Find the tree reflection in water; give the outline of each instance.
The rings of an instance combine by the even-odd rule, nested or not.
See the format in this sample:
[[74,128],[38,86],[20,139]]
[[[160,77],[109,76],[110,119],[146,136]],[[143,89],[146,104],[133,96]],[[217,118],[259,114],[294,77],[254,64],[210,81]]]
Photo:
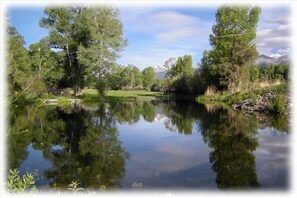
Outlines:
[[259,185],[256,174],[255,159],[253,153],[256,149],[258,145],[256,136],[258,123],[252,118],[246,117],[240,113],[227,109],[221,108],[213,111],[213,107],[211,112],[204,111],[204,112],[200,117],[200,122],[201,132],[205,141],[213,150],[209,156],[209,160],[212,165],[212,170],[217,173],[216,183],[219,188],[235,188],[258,187]]
[[[147,122],[153,122],[158,113],[165,117],[164,126],[171,131],[177,131],[181,134],[188,135],[193,134],[193,123],[197,124],[205,142],[212,150],[209,156],[212,169],[216,174],[216,183],[219,188],[246,188],[259,186],[256,172],[254,152],[258,146],[257,133],[258,124],[256,119],[220,106],[207,106],[187,101],[165,101],[157,100],[155,101],[114,102],[95,104],[85,107],[81,105],[62,107],[55,107],[21,106],[10,109],[9,119],[8,150],[8,168],[19,168],[28,155],[27,148],[31,143],[34,149],[42,151],[43,158],[52,163],[52,168],[45,170],[44,175],[50,181],[49,185],[53,188],[64,189],[73,181],[79,182],[81,188],[98,189],[102,184],[109,188],[121,187],[125,171],[126,162],[129,157],[129,153],[123,146],[118,137],[119,133],[116,125],[125,123],[132,124],[137,123],[142,118]],[[273,119],[273,124],[287,132],[286,122],[281,118]]]

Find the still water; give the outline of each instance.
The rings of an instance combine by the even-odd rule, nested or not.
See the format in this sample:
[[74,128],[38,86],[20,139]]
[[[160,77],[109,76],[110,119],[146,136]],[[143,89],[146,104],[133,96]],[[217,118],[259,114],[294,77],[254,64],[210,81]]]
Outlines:
[[188,100],[176,101],[154,100],[147,101],[113,102],[93,104],[82,104],[64,107],[46,106],[20,106],[10,111],[10,124],[7,148],[7,169],[18,168],[21,174],[31,172],[35,175],[37,188],[43,190],[55,189],[64,190],[73,181],[78,181],[81,187],[88,189],[99,189],[102,184],[112,190],[139,188],[146,189],[185,190],[202,190],[241,189],[285,190],[289,188],[290,137],[285,119],[281,117],[266,118],[264,122],[253,116],[246,116],[230,109],[217,106],[205,106]]

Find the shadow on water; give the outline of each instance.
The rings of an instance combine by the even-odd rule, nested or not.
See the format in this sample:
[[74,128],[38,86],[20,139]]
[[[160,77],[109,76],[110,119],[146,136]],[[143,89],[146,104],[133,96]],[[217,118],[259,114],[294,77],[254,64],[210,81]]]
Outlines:
[[[193,126],[197,125],[198,132],[201,133],[204,142],[212,150],[209,154],[209,162],[216,177],[215,181],[218,188],[223,189],[261,188],[257,177],[254,151],[258,148],[257,131],[261,123],[254,117],[247,117],[240,113],[224,107],[218,106],[203,105],[187,100],[164,100],[141,101],[131,101],[117,102],[112,100],[104,103],[82,104],[63,107],[46,106],[24,105],[11,108],[9,114],[8,147],[8,169],[20,168],[28,156],[27,146],[31,145],[34,149],[42,152],[42,157],[52,165],[42,173],[51,189],[65,189],[73,181],[79,182],[83,188],[98,189],[102,184],[110,189],[122,187],[127,164],[130,155],[128,150],[123,145],[119,137],[118,124],[134,125],[143,119],[148,123],[154,123],[159,114],[165,117],[164,126],[169,132],[177,132],[182,135],[191,136],[195,130]],[[281,116],[270,120],[266,125],[272,126],[281,131],[288,132],[287,122]]]

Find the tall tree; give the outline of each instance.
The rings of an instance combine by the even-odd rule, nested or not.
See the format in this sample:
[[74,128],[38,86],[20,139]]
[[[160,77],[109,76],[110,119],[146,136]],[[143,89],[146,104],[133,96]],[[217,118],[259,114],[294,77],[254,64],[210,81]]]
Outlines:
[[143,80],[143,86],[147,88],[152,86],[156,80],[155,75],[155,73],[153,67],[147,67],[143,70],[142,74]]
[[44,11],[46,17],[41,18],[40,25],[48,29],[49,29],[49,39],[51,43],[51,47],[61,49],[65,52],[65,57],[66,61],[65,68],[66,74],[64,78],[65,85],[73,88],[75,94],[79,93],[81,89],[85,86],[87,79],[92,78],[100,83],[105,82],[99,78],[103,78],[106,71],[109,67],[119,56],[119,54],[127,44],[127,40],[123,36],[122,24],[119,15],[119,10],[107,7],[93,7],[73,6],[71,7],[47,7]]
[[218,81],[212,83],[222,89],[227,89],[234,92],[238,87],[240,89],[245,87],[245,85],[249,78],[249,70],[248,66],[254,61],[258,54],[256,47],[257,46],[251,42],[256,38],[256,29],[259,17],[261,11],[259,7],[235,6],[222,6],[217,10],[216,17],[216,24],[212,27],[213,32],[210,36],[210,43],[213,48],[209,53],[209,68],[212,75],[217,76]]
[[120,14],[118,9],[114,9],[109,7],[92,7],[87,10],[85,18],[82,19],[81,23],[86,23],[86,25],[82,26],[83,30],[87,27],[89,28],[89,38],[88,45],[80,45],[78,49],[78,62],[86,68],[87,68],[87,78],[95,78],[95,81],[97,81],[97,85],[102,88],[102,84],[107,84],[106,79],[104,79],[119,56],[120,58],[120,52],[128,45],[127,39],[124,38],[123,33],[123,25],[120,19]]
[[7,51],[8,49],[7,58],[7,69],[8,77],[9,95],[10,99],[15,100],[12,98],[18,97],[18,95],[22,93],[30,83],[31,77],[31,72],[30,61],[27,50],[24,46],[25,42],[22,36],[17,31],[15,27],[9,26],[7,28],[7,33],[8,37],[7,42],[8,46]]
[[64,52],[55,52],[50,49],[49,41],[46,39],[42,39],[37,43],[29,45],[29,55],[30,57],[32,70],[40,72],[38,79],[30,88],[33,92],[45,92],[58,93],[60,80],[61,80],[64,74],[64,70],[63,66],[64,60],[63,61]]

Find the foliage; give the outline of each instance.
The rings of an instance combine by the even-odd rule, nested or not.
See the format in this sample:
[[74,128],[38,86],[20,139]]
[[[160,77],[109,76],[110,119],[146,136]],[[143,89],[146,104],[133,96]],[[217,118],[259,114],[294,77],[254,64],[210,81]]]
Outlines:
[[[253,152],[257,144],[257,139],[254,132],[256,123],[252,116],[244,116],[227,108],[222,108],[214,106],[203,106],[197,103],[189,101],[181,101],[163,98],[162,100],[142,101],[129,101],[119,102],[119,100],[86,105],[77,105],[61,107],[55,107],[49,106],[37,109],[33,106],[24,107],[24,105],[18,107],[18,112],[9,111],[14,114],[10,116],[12,132],[15,133],[29,129],[21,135],[9,135],[8,150],[9,167],[19,167],[28,154],[27,148],[30,143],[35,150],[40,150],[44,159],[51,163],[51,167],[46,168],[42,175],[50,182],[49,186],[56,189],[67,189],[72,181],[80,182],[77,188],[90,188],[101,190],[103,185],[109,190],[120,186],[125,173],[126,162],[129,155],[119,138],[118,124],[131,124],[139,122],[142,118],[149,122],[154,121],[160,113],[165,115],[164,124],[168,130],[184,135],[195,133],[194,123],[199,123],[199,133],[203,134],[203,139],[212,149],[210,156],[210,162],[216,175],[218,187],[250,187],[257,186],[257,179],[255,173],[255,164]],[[286,131],[284,120],[277,120],[276,126]],[[87,94],[97,94],[96,90],[83,90]],[[144,96],[149,92],[142,91]],[[124,95],[127,92],[121,91]],[[114,95],[116,91],[112,91]]]
[[224,92],[220,92],[210,95],[205,95],[196,97],[196,101],[205,104],[218,102],[222,102],[226,104],[231,105],[236,103],[247,99],[251,99],[255,101],[258,95],[263,95],[268,92],[270,92],[272,96],[273,95],[274,95],[267,104],[268,106],[267,108],[272,112],[276,113],[277,114],[281,114],[285,113],[286,109],[286,96],[288,93],[288,85],[286,84],[279,84],[281,85],[272,86],[268,88],[256,89],[246,91],[242,91],[238,92],[232,94],[232,93],[226,91]]
[[41,18],[40,25],[46,28],[49,30],[49,40],[52,48],[63,49],[65,61],[64,67],[65,71],[63,83],[65,87],[72,87],[75,95],[79,93],[83,87],[87,84],[89,80],[94,81],[99,78],[101,83],[105,82],[100,79],[104,78],[105,74],[110,67],[119,56],[119,54],[127,44],[127,40],[123,36],[122,24],[119,18],[119,10],[107,7],[92,7],[74,6],[70,7],[46,7],[44,11],[46,17]]
[[167,75],[168,76],[171,78],[179,76],[184,74],[187,75],[193,74],[192,61],[192,56],[188,55],[184,55],[183,57],[178,57],[178,58],[175,64],[172,65],[170,70],[169,71]]
[[112,71],[108,73],[107,82],[108,80],[108,87],[113,90],[131,90],[142,89],[143,85],[143,75],[137,67],[133,65],[124,66],[120,66],[114,65],[111,70]]
[[156,79],[154,69],[151,67],[147,67],[143,70],[142,75],[143,87],[148,88],[149,88],[155,83]]
[[271,102],[271,111],[279,114],[284,114],[286,110],[286,97],[283,95],[279,95],[274,98],[273,99]]
[[219,108],[212,112],[208,113],[204,112],[200,112],[200,126],[204,141],[212,150],[209,155],[209,160],[212,165],[212,169],[216,174],[216,183],[218,188],[227,189],[233,188],[238,189],[249,187],[253,188],[257,188],[259,185],[256,172],[256,166],[254,152],[259,144],[255,135],[257,132],[257,123],[255,119],[243,115],[229,109]]
[[260,8],[256,7],[234,6],[222,6],[217,10],[216,17],[216,24],[212,27],[213,33],[210,37],[210,43],[214,49],[204,53],[201,62],[201,74],[207,73],[205,82],[206,84],[205,88],[210,85],[212,85],[222,90],[228,90],[232,92],[246,87],[248,81],[249,71],[248,67],[258,55],[255,44],[252,44],[252,40],[256,38],[256,28],[260,12]]
[[72,191],[75,192],[76,192],[84,190],[84,188],[80,188],[78,187],[80,183],[79,183],[76,181],[72,181],[71,184],[69,184],[67,189]]
[[[170,69],[167,73],[166,76],[170,78],[167,80],[163,80],[163,85],[161,85],[162,89],[167,91],[184,94],[193,94],[193,89],[194,85],[193,76],[194,75],[192,61],[192,57],[189,55],[185,55],[182,57],[178,57],[177,61],[173,64],[172,64]],[[172,59],[170,59],[164,63],[166,64],[164,65],[168,64],[167,62]]]
[[29,190],[34,192],[38,191],[36,189],[34,176],[30,173],[26,173],[22,178],[19,176],[19,172],[17,169],[13,169],[12,171],[11,169],[6,183],[6,188],[11,192],[24,192]]
[[250,72],[249,70],[250,76],[250,81],[253,82],[254,82],[259,79],[260,74],[260,70],[259,66],[255,65],[251,66],[250,67]]
[[29,57],[28,52],[24,46],[25,43],[23,38],[17,31],[14,27],[10,26],[8,26],[6,31],[8,36],[7,43],[7,52],[6,56],[7,64],[8,83],[9,97],[11,101],[15,98],[29,85],[31,80],[33,79],[32,74],[30,66],[30,61]]
[[265,81],[273,81],[278,80],[282,81],[287,80],[285,81],[289,80],[289,65],[280,64],[278,65],[272,65],[261,67],[259,67],[260,72],[259,77],[260,80]]
[[29,45],[29,53],[32,70],[40,73],[34,85],[30,87],[30,92],[41,93],[52,93],[56,94],[59,93],[59,84],[64,74],[64,70],[63,66],[64,60],[63,61],[64,52],[55,52],[50,49],[50,44],[48,39],[44,38],[37,43]]
[[99,189],[101,191],[106,191],[106,189],[107,189],[105,185],[101,185]]

